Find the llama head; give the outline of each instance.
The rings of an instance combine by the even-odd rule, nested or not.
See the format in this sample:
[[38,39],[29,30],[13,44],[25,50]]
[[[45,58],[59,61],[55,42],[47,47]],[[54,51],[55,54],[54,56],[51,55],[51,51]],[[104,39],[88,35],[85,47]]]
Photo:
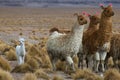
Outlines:
[[24,38],[20,38],[19,40],[20,44],[22,44],[26,41],[25,40]]
[[75,13],[74,16],[77,16],[77,20],[80,26],[81,25],[87,24],[87,20],[84,16],[85,14],[83,12],[84,15],[81,15],[77,13]]
[[106,16],[106,17],[110,17],[114,15],[114,12],[112,8],[112,4],[110,4],[106,7],[105,8],[103,4],[100,4],[100,6],[103,10],[102,14]]
[[100,23],[100,17],[97,15],[90,15],[88,16],[89,18],[91,23],[96,25]]

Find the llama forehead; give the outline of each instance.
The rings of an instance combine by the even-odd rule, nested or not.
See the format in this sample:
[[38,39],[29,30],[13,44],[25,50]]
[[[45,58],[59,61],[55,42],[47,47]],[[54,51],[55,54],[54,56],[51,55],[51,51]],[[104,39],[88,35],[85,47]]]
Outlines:
[[101,18],[99,16],[95,15],[94,15],[90,17],[90,20],[99,20]]

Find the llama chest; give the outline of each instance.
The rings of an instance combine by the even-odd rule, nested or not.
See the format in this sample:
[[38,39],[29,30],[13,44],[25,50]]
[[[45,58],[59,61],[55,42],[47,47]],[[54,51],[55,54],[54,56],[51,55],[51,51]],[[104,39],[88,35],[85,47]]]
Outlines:
[[103,44],[104,45],[98,48],[100,52],[101,51],[105,51],[109,52],[110,48],[110,42],[105,42],[107,43]]

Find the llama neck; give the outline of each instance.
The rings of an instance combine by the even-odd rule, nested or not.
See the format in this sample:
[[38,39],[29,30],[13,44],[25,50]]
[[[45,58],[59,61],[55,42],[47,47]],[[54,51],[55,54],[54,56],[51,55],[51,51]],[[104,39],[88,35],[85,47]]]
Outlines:
[[81,39],[83,37],[84,25],[79,25],[77,22],[73,28],[72,26],[71,35],[72,35],[71,38],[74,39]]
[[106,16],[102,14],[101,16],[100,27],[99,25],[99,30],[105,33],[112,33],[112,18],[110,17],[106,17]]
[[99,29],[98,24],[94,24],[90,22],[89,26],[87,30],[91,30],[94,31]]
[[20,46],[23,51],[25,51],[25,44],[23,43],[22,42]]

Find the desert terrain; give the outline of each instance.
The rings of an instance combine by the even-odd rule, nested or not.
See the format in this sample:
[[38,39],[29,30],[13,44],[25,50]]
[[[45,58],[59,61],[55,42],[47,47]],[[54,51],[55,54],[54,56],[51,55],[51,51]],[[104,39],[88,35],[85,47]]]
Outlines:
[[[47,55],[45,47],[46,42],[49,35],[49,31],[52,27],[56,27],[62,30],[70,30],[71,28],[74,24],[76,20],[76,17],[72,14],[76,13],[80,13],[80,14],[84,11],[92,15],[92,14],[96,14],[96,12],[98,12],[100,16],[101,10],[102,9],[95,7],[97,8],[89,7],[85,7],[79,8],[81,7],[75,8],[70,7],[62,8],[35,8],[17,7],[0,7],[0,38],[1,42],[4,42],[7,46],[11,46],[13,48],[18,44],[17,42],[19,38],[20,37],[21,37],[25,38],[27,45],[26,45],[28,49],[27,50],[27,54],[31,52],[29,50],[31,46],[35,47],[36,48],[31,50],[32,54],[35,55],[34,50],[40,50],[37,52],[41,52],[42,55],[46,54]],[[11,68],[10,73],[14,79],[15,80],[22,80],[26,72],[23,73],[18,71],[19,72],[11,72],[18,64],[17,65],[17,60],[9,60],[7,54],[8,51],[9,53],[9,50],[4,52],[4,51],[7,47],[4,48],[0,46],[0,47],[3,51],[0,52],[1,56],[5,58],[8,62],[9,63]],[[44,72],[49,78],[51,80],[56,76],[62,77],[65,80],[73,80],[73,78],[71,76],[72,74],[65,73],[64,71],[58,70],[55,72],[50,71],[49,66],[45,67],[43,66],[39,68],[42,69],[43,69]],[[113,6],[114,13],[115,11],[115,15],[113,18],[113,33],[120,33],[120,8],[114,8]],[[37,80],[47,80],[44,78],[38,77]],[[43,64],[50,64],[50,62],[46,63],[45,62],[45,60]],[[14,52],[15,54],[15,49],[13,49],[13,54]],[[61,79],[53,79],[56,80],[63,80]],[[58,66],[62,66],[61,64]],[[2,54],[6,53],[5,54],[5,55]],[[87,30],[87,25],[86,28]],[[99,77],[99,74],[98,75]]]

